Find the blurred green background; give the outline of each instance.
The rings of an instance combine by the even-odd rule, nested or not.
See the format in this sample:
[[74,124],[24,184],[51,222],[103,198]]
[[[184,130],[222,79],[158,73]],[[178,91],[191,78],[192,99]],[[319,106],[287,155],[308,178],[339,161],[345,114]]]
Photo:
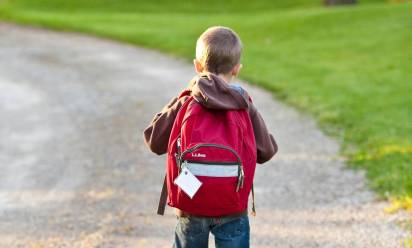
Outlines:
[[194,56],[195,40],[208,26],[221,25],[232,27],[240,36],[245,46],[242,62],[244,66],[241,77],[253,83],[264,87],[272,92],[279,98],[316,118],[323,130],[342,141],[342,153],[352,166],[366,169],[370,184],[382,197],[412,197],[412,3],[407,1],[387,1],[379,0],[359,1],[356,5],[333,7],[324,7],[321,1],[308,0],[284,1],[276,0],[242,1],[165,1],[99,0],[90,1],[74,0],[2,0],[0,4],[0,19],[64,30],[83,32],[111,38],[155,49],[191,60]]

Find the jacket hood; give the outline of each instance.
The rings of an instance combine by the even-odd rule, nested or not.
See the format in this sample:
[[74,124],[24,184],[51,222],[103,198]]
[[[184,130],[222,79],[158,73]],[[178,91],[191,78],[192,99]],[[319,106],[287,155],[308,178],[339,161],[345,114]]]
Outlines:
[[203,73],[194,77],[191,81],[189,85],[189,89],[191,90],[191,95],[194,97],[196,101],[200,103],[207,108],[212,109],[230,110],[245,109],[249,108],[249,96],[246,91],[241,88],[240,86],[226,83],[223,79],[216,75],[211,73]]

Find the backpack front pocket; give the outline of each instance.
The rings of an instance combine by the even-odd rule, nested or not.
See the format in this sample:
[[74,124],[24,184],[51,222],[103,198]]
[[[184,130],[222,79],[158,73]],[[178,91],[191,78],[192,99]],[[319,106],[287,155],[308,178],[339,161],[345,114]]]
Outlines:
[[188,206],[186,205],[197,206],[200,208],[209,210],[211,212],[220,212],[225,211],[229,212],[240,207],[240,196],[237,190],[239,170],[239,165],[233,163],[215,164],[195,162],[184,161],[181,168],[185,167],[203,183],[192,199],[190,199],[180,188],[178,192],[179,205]]
[[199,189],[191,199],[182,189],[178,188],[177,201],[177,207],[193,214],[198,213],[202,215],[208,215],[212,216],[216,213],[225,214],[229,214],[243,209],[242,208],[240,197],[240,191],[243,187],[244,175],[242,163],[238,154],[230,147],[218,144],[197,144],[183,151],[181,155],[177,157],[178,167],[180,172],[184,167],[188,170],[202,183]]
[[240,206],[240,197],[239,192],[236,192],[236,178],[224,179],[223,181],[222,178],[198,177],[198,178],[202,183],[202,185],[198,191],[192,199],[184,192],[179,187],[178,192],[178,198],[177,196],[179,206],[193,206],[193,209],[183,209],[195,214],[198,210],[202,209],[212,213],[215,212],[226,212],[230,213],[233,209],[237,209],[242,206]]

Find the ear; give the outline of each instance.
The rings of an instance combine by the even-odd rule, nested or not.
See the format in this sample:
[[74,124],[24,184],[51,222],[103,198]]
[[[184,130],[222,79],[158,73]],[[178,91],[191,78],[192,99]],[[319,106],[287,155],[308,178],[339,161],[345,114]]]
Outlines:
[[203,65],[196,59],[193,60],[193,61],[195,69],[196,72],[198,73],[202,73],[204,69]]
[[240,72],[240,71],[243,66],[242,64],[238,64],[232,69],[231,74],[232,76],[237,77]]

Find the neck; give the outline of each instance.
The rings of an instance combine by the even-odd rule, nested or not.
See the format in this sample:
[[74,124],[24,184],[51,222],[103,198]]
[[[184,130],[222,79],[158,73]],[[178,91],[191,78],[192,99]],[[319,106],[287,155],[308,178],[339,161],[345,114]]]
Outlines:
[[224,74],[218,74],[219,77],[223,79],[226,83],[230,83],[233,77],[232,75]]

